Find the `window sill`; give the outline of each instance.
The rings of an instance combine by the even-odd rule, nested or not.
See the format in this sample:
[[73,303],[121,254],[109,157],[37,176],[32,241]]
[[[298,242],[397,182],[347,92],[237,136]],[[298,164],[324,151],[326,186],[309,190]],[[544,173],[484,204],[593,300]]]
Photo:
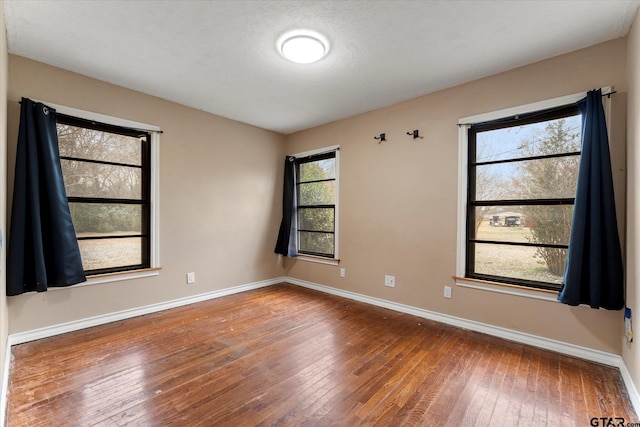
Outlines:
[[67,287],[52,287],[48,288],[48,291],[62,290],[72,288],[95,285],[105,283],[149,277],[160,275],[161,266],[156,268],[152,268],[105,274],[87,276],[87,281]]
[[523,297],[543,300],[557,302],[557,296],[558,292],[550,290],[532,288],[501,283],[473,279],[454,276],[455,281],[457,286],[506,294]]
[[332,258],[328,258],[316,256],[304,254],[298,254],[297,258],[296,259],[304,261],[336,266],[339,265],[340,260],[338,259]]

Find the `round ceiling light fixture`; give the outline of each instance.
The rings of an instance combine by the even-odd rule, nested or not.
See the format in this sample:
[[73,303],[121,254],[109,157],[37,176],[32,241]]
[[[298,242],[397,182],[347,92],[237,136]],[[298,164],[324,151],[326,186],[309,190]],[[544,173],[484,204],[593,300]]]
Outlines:
[[319,33],[308,30],[294,30],[283,35],[278,42],[278,46],[281,53],[285,58],[293,62],[303,64],[307,64],[315,62],[326,56],[329,50],[329,44],[327,39]]

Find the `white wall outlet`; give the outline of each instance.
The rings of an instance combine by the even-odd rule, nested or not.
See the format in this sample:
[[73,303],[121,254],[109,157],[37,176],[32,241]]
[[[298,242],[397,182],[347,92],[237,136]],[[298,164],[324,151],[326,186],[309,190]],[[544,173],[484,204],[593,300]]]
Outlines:
[[395,287],[395,276],[385,275],[385,286],[390,287]]
[[343,278],[346,276],[346,269],[344,268],[340,268],[340,277]]
[[447,298],[451,299],[452,297],[452,288],[449,286],[444,286],[444,297]]
[[191,272],[187,273],[187,284],[191,284],[195,283],[195,272]]

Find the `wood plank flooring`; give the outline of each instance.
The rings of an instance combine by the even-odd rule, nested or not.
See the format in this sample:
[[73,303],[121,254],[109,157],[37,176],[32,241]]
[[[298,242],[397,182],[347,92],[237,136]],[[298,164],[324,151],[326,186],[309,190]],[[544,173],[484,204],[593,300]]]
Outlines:
[[615,369],[303,288],[283,284],[14,346],[9,389],[8,426],[23,426],[319,426],[589,426],[592,417],[622,417],[627,422],[637,422],[620,375]]

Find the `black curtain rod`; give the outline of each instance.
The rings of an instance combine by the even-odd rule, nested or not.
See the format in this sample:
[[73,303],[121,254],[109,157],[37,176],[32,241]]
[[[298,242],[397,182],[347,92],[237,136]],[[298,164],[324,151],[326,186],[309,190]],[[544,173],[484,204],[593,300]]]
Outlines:
[[[125,126],[117,125],[110,124],[88,119],[81,119],[94,124],[110,126],[116,126],[139,132],[154,133],[162,134],[165,133],[161,130],[157,130],[137,128]],[[55,110],[55,108],[50,107],[46,104],[40,102],[34,101],[34,107],[36,102],[46,106],[51,109]],[[61,113],[56,113],[62,115],[69,117],[74,117],[67,114]],[[17,102],[21,105],[22,103],[21,101]]]
[[[458,123],[457,125],[458,127],[465,126],[469,126],[478,125],[483,123],[485,122],[481,122],[479,123]],[[609,99],[610,99],[612,95],[617,93],[617,91],[613,91],[601,95],[602,97],[606,97],[605,96]],[[554,108],[552,108],[548,110],[544,110],[543,113],[545,113],[550,110],[554,110]],[[561,109],[567,106],[558,106],[560,107],[555,107]],[[510,119],[513,117],[506,117],[508,118],[503,118],[506,119]],[[497,121],[502,119],[498,119],[494,121]],[[534,115],[537,113],[533,113]]]
[[[337,147],[337,148],[325,152],[314,154],[307,156],[300,157],[301,159],[317,157],[318,156],[323,156],[327,154],[331,153],[335,151],[339,151],[341,147]],[[293,161],[297,159],[297,158],[291,155],[287,155],[286,157],[290,160],[288,161]]]

